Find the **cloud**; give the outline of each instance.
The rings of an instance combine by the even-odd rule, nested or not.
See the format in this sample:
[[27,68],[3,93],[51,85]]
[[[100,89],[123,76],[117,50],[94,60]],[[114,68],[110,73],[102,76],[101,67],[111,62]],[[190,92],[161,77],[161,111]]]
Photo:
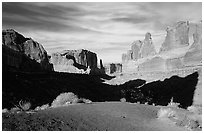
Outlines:
[[133,3],[107,2],[99,3],[101,2],[94,3],[90,2],[86,3],[76,2],[78,3],[70,2],[47,2],[40,2],[16,3],[2,2],[2,25],[3,29],[10,28],[16,29],[20,33],[27,37],[31,37],[43,45],[49,54],[53,52],[61,51],[65,49],[78,49],[82,48],[90,50],[97,53],[99,57],[103,59],[103,62],[121,62],[121,54],[126,52],[130,47],[131,43],[136,40],[143,40],[146,32],[150,32],[152,35],[153,41],[156,48],[158,50],[162,43],[166,34],[165,30],[167,26],[172,24],[180,20],[186,20],[193,21],[202,19],[202,3],[194,2],[196,3],[157,3],[159,2],[151,3],[146,2],[141,4],[137,2]]

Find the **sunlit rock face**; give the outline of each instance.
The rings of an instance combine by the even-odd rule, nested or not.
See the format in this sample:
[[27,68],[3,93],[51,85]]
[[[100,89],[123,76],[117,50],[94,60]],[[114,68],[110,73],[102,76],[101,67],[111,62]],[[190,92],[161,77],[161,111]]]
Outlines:
[[189,45],[189,22],[187,21],[188,22],[182,21],[181,21],[177,23],[171,27],[167,27],[166,31],[167,33],[165,40],[161,47],[160,52],[171,50],[177,48],[187,46]]
[[136,61],[141,58],[144,58],[155,55],[156,53],[156,51],[152,41],[152,38],[150,33],[146,33],[145,36],[145,37],[144,41],[139,41],[141,40],[134,41],[131,45],[131,49],[127,51],[127,53],[122,54],[122,62],[133,61],[133,60]]
[[97,69],[97,55],[94,53],[90,51],[82,49],[78,50],[65,50],[61,52],[55,53],[54,52],[51,56],[51,62],[52,62],[54,66],[54,70],[56,71],[65,72],[80,73],[87,70],[88,68],[94,71]]
[[154,55],[155,53],[156,55],[156,51],[153,44],[151,34],[150,33],[146,33],[145,36],[145,38],[141,47],[140,52],[141,58],[143,58]]
[[151,59],[146,61],[145,62],[138,65],[138,71],[143,72],[159,71],[166,71],[166,60],[160,57],[155,57]]
[[197,66],[202,64],[202,22],[196,23],[185,21],[180,21],[172,26],[167,28],[167,32],[166,37],[164,41],[161,46],[160,51],[159,53],[156,53],[154,47],[150,33],[146,33],[145,38],[143,42],[139,41],[133,42],[132,47],[131,45],[131,50],[128,51],[126,55],[125,54],[122,56],[123,68],[123,72],[130,72],[153,71],[170,71],[180,69],[182,69],[188,66]]
[[193,31],[191,31],[193,35],[193,43],[189,49],[189,51],[185,54],[184,59],[184,63],[186,66],[190,66],[198,64],[198,65],[200,64],[201,66],[202,62],[202,24],[201,22],[196,24],[191,25],[191,30]]
[[140,54],[140,50],[142,45],[142,41],[138,40],[136,42],[135,40],[132,44],[131,48],[132,52],[132,56],[133,60],[135,60],[139,59],[141,55]]
[[7,29],[9,30],[3,30],[2,33],[3,57],[3,62],[5,67],[11,67],[14,69],[18,69],[22,71],[52,71],[53,69],[52,64],[49,63],[49,59],[47,53],[43,47],[42,45],[35,41],[30,38],[26,38],[22,35],[15,31],[11,29]]

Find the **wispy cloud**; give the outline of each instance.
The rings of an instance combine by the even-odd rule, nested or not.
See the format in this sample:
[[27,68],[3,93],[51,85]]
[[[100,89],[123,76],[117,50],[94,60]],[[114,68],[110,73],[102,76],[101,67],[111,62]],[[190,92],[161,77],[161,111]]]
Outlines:
[[152,33],[154,44],[158,50],[164,38],[166,26],[181,20],[186,20],[193,21],[202,19],[202,3],[117,3],[74,3],[70,2],[66,3],[44,3],[40,2],[36,3],[31,2],[27,3],[12,3],[2,2],[2,19],[3,29],[12,28],[18,31],[27,37],[31,37],[42,44],[49,53],[60,51],[64,49],[75,49],[84,48],[92,51],[97,52],[98,56],[104,60],[104,62],[121,62],[121,54],[130,48],[130,43],[137,39],[143,40],[146,32]]

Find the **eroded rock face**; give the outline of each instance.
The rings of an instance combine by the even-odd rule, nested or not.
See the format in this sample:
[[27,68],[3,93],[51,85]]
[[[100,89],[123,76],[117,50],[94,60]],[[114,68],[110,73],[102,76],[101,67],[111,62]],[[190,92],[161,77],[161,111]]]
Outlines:
[[193,31],[193,43],[189,49],[189,50],[184,57],[184,64],[187,66],[191,66],[196,64],[200,65],[198,64],[202,64],[202,24],[201,22],[197,24],[193,24],[195,25],[191,28]]
[[144,58],[155,55],[156,53],[156,51],[153,44],[151,35],[150,33],[146,33],[144,41],[142,41],[138,40],[133,42],[131,46],[131,50],[128,50],[126,54],[122,54],[122,62],[126,62],[132,60],[136,61],[141,58]]
[[122,71],[122,64],[118,63],[110,63],[112,64],[107,64],[105,67],[106,73],[110,74],[117,73],[121,73]]
[[155,49],[152,41],[151,34],[150,33],[146,33],[144,41],[141,47],[140,54],[141,54],[141,58],[142,58],[154,55],[155,53],[156,55],[156,50]]
[[15,31],[11,29],[7,30],[3,30],[2,33],[3,56],[3,62],[4,68],[8,68],[12,67],[12,69],[17,69],[23,71],[52,71],[53,69],[52,64],[49,63],[49,61],[47,53],[44,49],[43,46],[30,38],[26,38],[22,35]]
[[142,45],[142,41],[139,40],[134,42],[133,43],[131,47],[132,52],[132,56],[133,60],[136,60],[140,58],[140,49]]
[[169,58],[171,59],[166,59],[166,69],[168,70],[172,70],[179,69],[183,67],[183,64],[181,58]]
[[2,44],[16,51],[22,51],[23,49],[22,47],[24,42],[27,40],[25,37],[12,29],[8,29],[6,30],[2,30]]
[[127,54],[123,53],[122,56],[122,62],[126,62],[127,60]]
[[132,50],[128,50],[127,53],[127,60],[132,60],[133,58],[133,51]]
[[[81,73],[81,71],[86,71],[88,67],[89,68],[93,71],[94,71],[99,68],[97,68],[97,55],[94,53],[90,51],[82,49],[78,50],[65,50],[61,52],[55,53],[54,52],[51,56],[51,62],[52,62],[54,66],[54,70],[56,71],[65,72]],[[75,67],[76,69],[76,71],[69,70],[70,67]]]
[[166,29],[167,33],[165,40],[161,47],[160,52],[171,50],[177,48],[185,46],[188,46],[189,44],[189,22],[187,21],[188,22],[182,21],[179,22],[174,25],[175,26],[169,27]]
[[138,71],[143,72],[159,71],[166,71],[166,68],[165,59],[164,59],[160,57],[155,57],[151,59],[146,61],[145,62],[138,65]]

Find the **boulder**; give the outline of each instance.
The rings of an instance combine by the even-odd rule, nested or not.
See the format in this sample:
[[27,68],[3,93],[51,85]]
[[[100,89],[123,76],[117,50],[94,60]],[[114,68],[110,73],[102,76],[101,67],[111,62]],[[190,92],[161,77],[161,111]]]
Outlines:
[[167,27],[166,31],[167,33],[165,40],[161,47],[160,52],[166,51],[181,47],[188,46],[189,44],[189,22],[187,21],[188,22],[182,21],[181,21],[177,23],[171,27]]
[[13,30],[9,29],[10,30],[3,30],[2,33],[2,42],[3,68],[6,69],[13,69],[23,71],[31,71],[53,71],[53,69],[52,64],[49,63],[49,59],[47,53],[43,47],[42,45],[35,41],[30,38],[25,38],[24,36]]
[[[57,71],[62,72],[66,72],[81,73],[81,71],[86,71],[88,67],[89,68],[90,68],[92,72],[97,70],[97,55],[94,53],[90,51],[82,49],[78,50],[65,50],[61,52],[53,53],[51,56],[51,62],[52,62],[54,66],[54,70]],[[68,68],[75,68],[76,71],[73,71]]]
[[156,50],[155,49],[152,41],[151,34],[150,33],[146,33],[145,38],[141,47],[140,52],[141,58],[143,58],[154,55],[156,54]]

